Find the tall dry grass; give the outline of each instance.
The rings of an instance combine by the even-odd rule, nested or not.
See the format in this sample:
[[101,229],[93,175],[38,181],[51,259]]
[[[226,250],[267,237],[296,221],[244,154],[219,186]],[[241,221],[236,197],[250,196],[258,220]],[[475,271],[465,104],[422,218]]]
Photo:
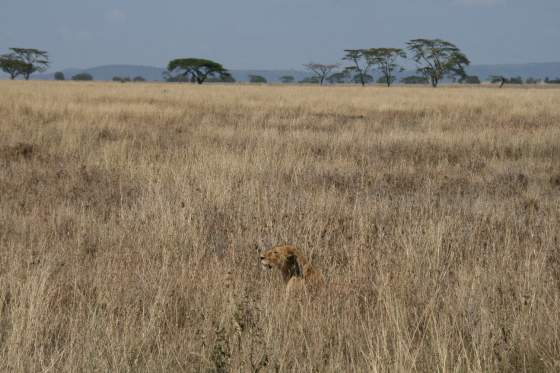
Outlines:
[[[0,81],[0,371],[87,371],[394,372],[547,372],[560,370],[560,91],[551,89],[411,88],[204,86],[145,84],[10,82]],[[254,247],[283,243],[297,244],[337,288],[316,301],[283,303],[283,290],[279,274],[261,271]]]

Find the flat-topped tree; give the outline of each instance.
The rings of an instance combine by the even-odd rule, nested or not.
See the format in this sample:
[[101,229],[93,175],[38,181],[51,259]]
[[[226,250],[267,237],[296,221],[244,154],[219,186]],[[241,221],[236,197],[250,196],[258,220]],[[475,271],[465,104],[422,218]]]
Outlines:
[[490,76],[489,78],[492,84],[493,83],[500,83],[500,85],[499,87],[501,88],[506,84],[508,79],[503,76]]
[[281,76],[280,79],[281,82],[286,84],[293,83],[295,81],[295,77],[291,75],[283,75],[285,76]]
[[11,53],[12,54],[0,55],[0,69],[6,73],[9,74],[11,79],[14,80],[18,76],[29,69],[26,63],[19,59],[15,54]]
[[20,61],[22,68],[20,74],[24,77],[25,81],[29,79],[30,75],[36,72],[42,72],[46,71],[49,65],[49,61],[48,52],[36,49],[28,48],[10,48],[11,52],[12,50],[11,56]]
[[175,59],[169,62],[167,69],[170,77],[179,81],[181,80],[176,77],[182,77],[189,81],[194,83],[203,84],[206,79],[210,77],[218,77],[225,80],[231,77],[230,73],[220,64],[211,60],[194,58],[186,58],[182,59]]
[[368,71],[369,71],[372,65],[372,61],[370,60],[369,55],[368,49],[349,49],[345,50],[346,54],[343,60],[351,61],[352,65],[345,68],[350,74],[354,74],[355,79],[364,86],[367,82]]
[[325,64],[315,63],[311,62],[313,63],[305,64],[304,67],[305,67],[313,73],[321,85],[323,84],[325,80],[331,73],[331,72],[339,66],[338,64]]
[[260,75],[257,75],[251,74],[248,76],[250,84],[251,83],[264,84],[268,83],[267,79],[264,77]]
[[394,82],[396,78],[393,73],[396,71],[405,71],[397,62],[399,58],[406,58],[407,56],[404,50],[396,48],[373,48],[368,50],[367,56],[381,74],[380,80],[389,87]]
[[428,79],[429,79],[433,87],[437,87],[440,81],[445,77],[453,79],[465,77],[466,75],[464,68],[470,64],[469,59],[461,52],[459,48],[452,43],[439,39],[414,39],[407,43],[408,49],[413,55],[413,59],[418,65],[417,71]]

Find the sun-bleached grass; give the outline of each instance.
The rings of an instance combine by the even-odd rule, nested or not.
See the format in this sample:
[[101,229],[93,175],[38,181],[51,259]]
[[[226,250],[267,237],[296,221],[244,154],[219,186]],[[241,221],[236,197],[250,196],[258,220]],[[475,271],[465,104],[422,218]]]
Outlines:
[[[409,88],[217,86],[150,84],[12,82],[0,81],[0,371],[104,371],[455,372],[547,372],[560,370],[560,89]],[[343,288],[310,303],[296,301],[285,308],[280,275],[262,271],[255,248],[283,243],[297,244],[329,281]]]

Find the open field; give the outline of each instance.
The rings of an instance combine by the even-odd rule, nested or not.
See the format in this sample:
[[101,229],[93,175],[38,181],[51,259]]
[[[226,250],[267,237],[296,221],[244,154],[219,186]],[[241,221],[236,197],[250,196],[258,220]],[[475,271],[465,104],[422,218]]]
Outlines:
[[[560,372],[560,89],[411,88],[208,86],[150,84],[1,82],[0,92],[0,371],[88,371],[139,372],[147,371],[334,372]],[[255,247],[282,243],[296,243],[337,289],[311,302],[284,302],[280,275],[261,270]]]

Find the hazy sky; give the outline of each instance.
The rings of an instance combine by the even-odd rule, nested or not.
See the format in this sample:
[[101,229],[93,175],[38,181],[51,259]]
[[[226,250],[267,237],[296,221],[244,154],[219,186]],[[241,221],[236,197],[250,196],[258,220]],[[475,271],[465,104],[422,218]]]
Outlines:
[[138,64],[164,66],[171,58],[196,56],[215,59],[232,69],[301,69],[301,64],[313,61],[327,63],[338,62],[345,48],[401,46],[409,39],[419,37],[439,37],[456,43],[477,64],[541,62],[560,61],[560,0],[275,0],[42,0],[0,0],[0,54],[13,46],[30,47],[49,50],[52,61],[52,70],[70,67],[82,68],[105,64]]

